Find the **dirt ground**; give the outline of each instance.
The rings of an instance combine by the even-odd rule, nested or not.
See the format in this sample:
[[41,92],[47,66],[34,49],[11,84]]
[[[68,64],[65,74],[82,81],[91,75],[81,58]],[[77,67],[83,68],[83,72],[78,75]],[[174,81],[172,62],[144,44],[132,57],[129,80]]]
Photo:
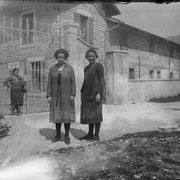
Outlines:
[[118,106],[104,106],[103,111],[104,120],[102,124],[100,136],[101,142],[85,142],[79,141],[79,137],[83,136],[87,131],[87,126],[80,125],[78,121],[79,117],[79,113],[77,113],[77,122],[71,125],[71,143],[69,146],[64,143],[64,129],[62,126],[62,141],[55,143],[52,142],[55,132],[54,124],[48,123],[48,113],[24,114],[21,116],[6,116],[3,121],[8,123],[11,127],[9,135],[0,140],[0,179],[5,180],[32,180],[47,180],[66,180],[75,179],[79,180],[92,179],[117,179],[121,180],[134,179],[178,179],[180,176],[178,173],[180,169],[180,161],[178,158],[180,154],[179,140],[180,138],[179,130],[180,120],[180,102],[162,103],[152,103],[134,104],[129,104]]

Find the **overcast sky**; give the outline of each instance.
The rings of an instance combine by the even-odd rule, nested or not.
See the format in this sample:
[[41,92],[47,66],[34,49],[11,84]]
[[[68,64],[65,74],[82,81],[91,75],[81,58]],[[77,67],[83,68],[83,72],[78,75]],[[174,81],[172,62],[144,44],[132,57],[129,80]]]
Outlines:
[[117,4],[118,7],[121,12],[121,15],[117,17],[119,19],[125,22],[125,23],[136,27],[149,32],[165,38],[169,36],[180,35],[180,3],[161,4],[149,3],[130,3],[126,5],[122,4]]

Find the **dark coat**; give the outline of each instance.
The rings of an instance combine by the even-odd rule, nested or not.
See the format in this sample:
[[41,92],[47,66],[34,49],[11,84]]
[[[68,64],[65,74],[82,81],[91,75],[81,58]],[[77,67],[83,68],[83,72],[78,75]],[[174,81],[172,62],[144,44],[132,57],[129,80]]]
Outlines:
[[15,78],[12,76],[11,76],[5,80],[3,84],[6,85],[6,86],[11,88],[10,92],[11,102],[11,106],[23,106],[23,93],[22,88],[25,87],[26,82],[24,80],[21,76],[17,75],[19,76],[16,78]]
[[[84,81],[81,90],[81,122],[82,124],[86,124],[97,123],[103,121],[102,112],[102,95],[104,87],[104,70],[103,65],[97,62],[95,64],[86,66],[84,70]],[[100,93],[101,95],[101,99],[99,103],[96,102],[96,97],[97,93]]]
[[73,68],[69,65],[65,64],[63,69],[61,72],[61,76],[59,80],[58,77],[58,69],[57,65],[54,66],[50,68],[48,77],[47,92],[47,97],[51,97],[52,98],[52,102],[50,105],[50,122],[55,123],[68,123],[75,122],[75,106],[70,105],[69,100],[70,100],[70,96],[75,96],[76,94],[76,89],[75,76]]

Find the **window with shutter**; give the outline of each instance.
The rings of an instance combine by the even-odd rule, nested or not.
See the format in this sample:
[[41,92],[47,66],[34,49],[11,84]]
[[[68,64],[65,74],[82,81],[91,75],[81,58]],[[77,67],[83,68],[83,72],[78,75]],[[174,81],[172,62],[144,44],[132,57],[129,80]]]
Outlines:
[[88,23],[88,18],[84,16],[80,16],[80,35],[83,40],[87,41],[88,39],[88,32],[87,34],[88,30],[88,25],[87,21]]
[[[78,23],[79,25],[80,23],[80,14],[76,13],[74,13],[74,22]],[[78,35],[80,35],[80,28],[78,28]]]
[[89,42],[92,46],[93,44],[93,30],[94,32],[93,27],[93,19],[91,18],[89,18]]
[[81,15],[82,14],[74,13],[74,22],[79,23],[79,28],[78,35],[86,42],[92,45],[93,43],[93,19],[89,17]]

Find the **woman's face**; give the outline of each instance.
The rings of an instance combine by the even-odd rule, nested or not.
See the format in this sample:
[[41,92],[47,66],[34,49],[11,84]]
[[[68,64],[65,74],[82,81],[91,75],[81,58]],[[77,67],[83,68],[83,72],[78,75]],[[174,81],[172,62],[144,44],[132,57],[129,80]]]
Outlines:
[[57,57],[57,61],[59,65],[63,65],[65,60],[65,55],[62,53],[58,53]]
[[96,56],[94,52],[90,52],[87,54],[87,58],[89,62],[89,64],[93,64],[95,62],[96,58]]
[[18,76],[19,72],[19,70],[15,70],[13,73],[14,76]]

